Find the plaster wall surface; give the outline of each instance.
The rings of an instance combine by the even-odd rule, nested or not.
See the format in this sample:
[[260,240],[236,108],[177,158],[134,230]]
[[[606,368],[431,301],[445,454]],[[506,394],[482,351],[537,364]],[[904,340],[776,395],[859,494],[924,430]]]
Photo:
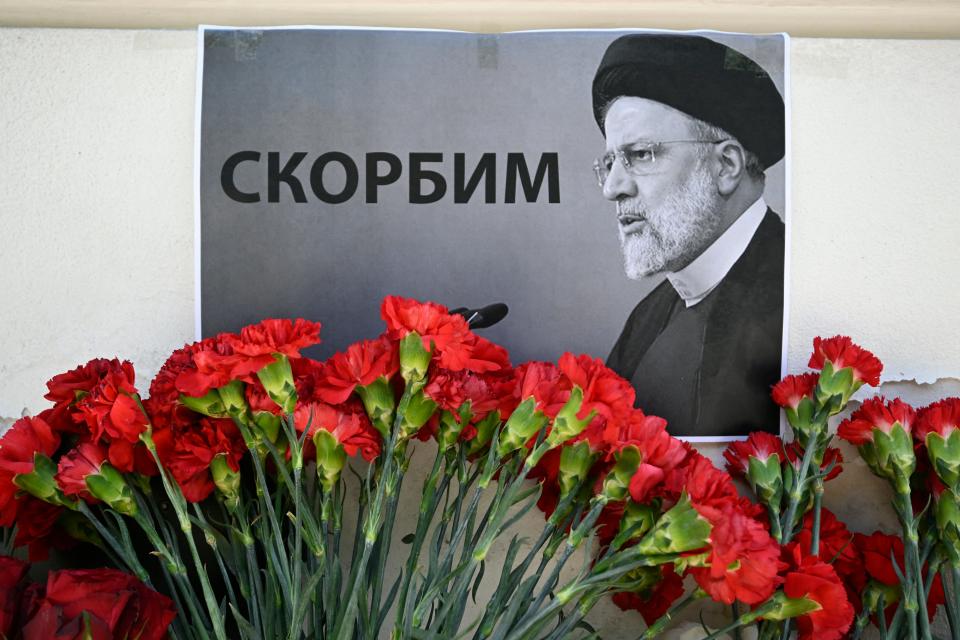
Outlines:
[[[0,29],[0,415],[4,421],[45,408],[43,381],[95,356],[117,356],[134,361],[142,390],[172,350],[193,339],[194,279],[193,167],[196,36],[194,31]],[[960,394],[960,343],[955,336],[955,318],[960,317],[958,223],[960,151],[960,41],[793,39],[792,44],[792,210],[790,280],[789,370],[804,370],[813,336],[846,333],[875,352],[886,364],[882,392],[921,405],[941,397]],[[828,488],[825,504],[856,530],[895,529],[885,485],[872,476],[851,448],[845,447],[846,471]],[[642,624],[638,616],[615,615],[612,605],[602,604],[591,618],[611,638],[635,638]],[[718,461],[722,447],[710,445],[700,449]],[[535,517],[522,526],[531,531],[540,525]],[[407,487],[420,486],[419,478],[410,478]]]

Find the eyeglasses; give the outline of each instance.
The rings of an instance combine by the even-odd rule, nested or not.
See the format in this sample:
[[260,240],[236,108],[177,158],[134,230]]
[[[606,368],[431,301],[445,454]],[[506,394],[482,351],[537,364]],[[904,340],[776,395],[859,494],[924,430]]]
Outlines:
[[716,144],[726,141],[726,139],[718,140],[674,140],[651,142],[637,142],[630,145],[626,148],[617,149],[607,153],[594,161],[593,168],[599,187],[603,188],[607,178],[612,170],[614,162],[618,157],[628,173],[639,176],[646,175],[654,169],[657,157],[663,145],[676,144]]

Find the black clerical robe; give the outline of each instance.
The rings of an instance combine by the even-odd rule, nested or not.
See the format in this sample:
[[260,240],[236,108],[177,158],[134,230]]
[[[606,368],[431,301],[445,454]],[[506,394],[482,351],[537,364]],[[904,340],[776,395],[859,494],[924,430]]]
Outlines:
[[666,279],[635,307],[608,358],[606,365],[631,382],[637,393],[637,404],[644,412],[666,418],[669,432],[676,436],[736,436],[759,430],[779,432],[779,409],[769,397],[771,386],[779,380],[781,369],[784,292],[784,224],[769,208],[748,247],[720,283],[700,303],[688,308]]

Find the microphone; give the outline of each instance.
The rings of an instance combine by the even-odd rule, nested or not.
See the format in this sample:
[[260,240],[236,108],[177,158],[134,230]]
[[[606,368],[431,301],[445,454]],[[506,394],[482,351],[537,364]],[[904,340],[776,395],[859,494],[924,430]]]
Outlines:
[[464,307],[457,308],[450,311],[451,314],[457,314],[465,317],[471,329],[480,329],[492,326],[500,321],[507,315],[509,310],[507,305],[503,303],[496,303],[477,309],[471,309]]

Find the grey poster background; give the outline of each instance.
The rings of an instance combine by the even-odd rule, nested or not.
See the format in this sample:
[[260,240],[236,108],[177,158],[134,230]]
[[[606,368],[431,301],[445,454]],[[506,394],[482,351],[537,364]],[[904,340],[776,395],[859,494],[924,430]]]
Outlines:
[[[379,302],[388,293],[434,300],[452,307],[508,303],[510,316],[483,334],[509,348],[514,361],[556,359],[563,351],[586,352],[605,359],[631,309],[658,281],[633,282],[623,274],[613,204],[602,198],[592,173],[592,160],[603,152],[603,138],[592,117],[590,88],[594,71],[607,45],[624,32],[558,32],[481,35],[459,33],[296,29],[292,30],[206,30],[203,62],[200,165],[202,333],[206,336],[270,317],[305,317],[323,322],[323,344],[311,356],[323,358],[357,340],[380,334]],[[409,205],[407,156],[410,152],[443,152],[444,163],[427,165],[453,181],[453,153],[465,152],[468,175],[483,152],[497,153],[497,204],[483,204],[482,185],[468,204],[454,204],[451,191],[437,204]],[[545,186],[537,203],[503,204],[506,153],[524,152],[532,171],[542,152],[559,153],[560,204],[548,204]],[[361,168],[358,194],[342,205],[323,204],[309,190],[309,168],[315,158],[326,151],[345,151]],[[266,152],[280,151],[282,164],[296,150],[309,154],[296,172],[307,192],[308,204],[295,204],[288,188],[281,184],[280,204],[266,203]],[[784,43],[780,36],[754,37],[710,33],[706,35],[742,51],[766,68],[783,93]],[[364,153],[393,152],[405,163],[400,181],[379,189],[379,204],[364,204]],[[240,164],[235,177],[240,190],[264,192],[261,203],[243,204],[227,198],[220,186],[220,168],[231,154],[246,149],[263,152],[262,162]],[[784,215],[784,161],[768,169],[766,200],[774,210]],[[338,191],[337,171],[327,170],[328,189]]]

